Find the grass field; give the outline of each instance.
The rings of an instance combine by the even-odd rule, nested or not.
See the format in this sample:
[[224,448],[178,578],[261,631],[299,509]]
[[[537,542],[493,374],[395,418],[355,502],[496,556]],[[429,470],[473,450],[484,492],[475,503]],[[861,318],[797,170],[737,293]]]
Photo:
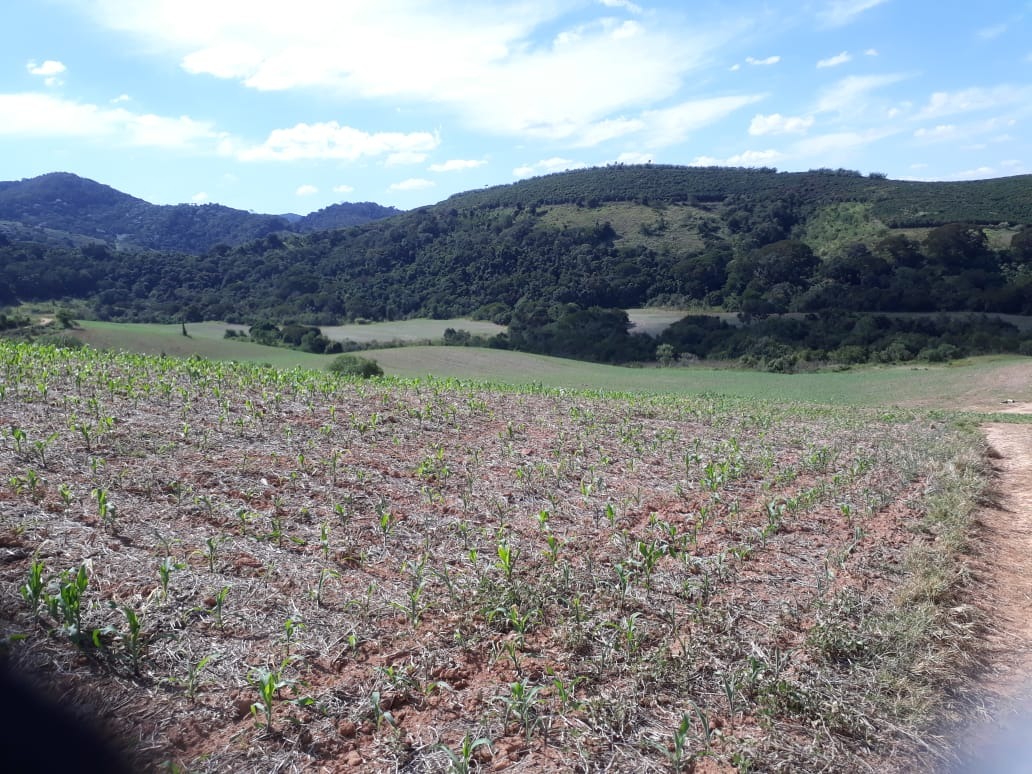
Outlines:
[[[852,405],[899,405],[990,410],[1004,400],[1032,401],[1032,360],[1026,358],[982,357],[950,365],[917,365],[858,368],[847,371],[784,375],[737,369],[701,367],[660,369],[618,367],[502,350],[432,346],[414,346],[368,351],[360,354],[376,359],[388,374],[409,378],[429,376],[511,384],[537,384],[560,388],[653,393],[717,393],[747,398]],[[188,324],[189,337],[182,337],[180,326],[83,322],[79,336],[94,347],[173,356],[198,355],[213,359],[266,363],[279,367],[326,368],[332,357],[223,339],[224,323]],[[650,321],[660,325],[664,313],[656,311]],[[439,324],[450,323],[465,328],[465,321],[434,321]],[[396,330],[405,331],[404,323],[387,323]],[[374,331],[383,329],[378,324],[358,327]],[[409,321],[413,332],[422,321]]]

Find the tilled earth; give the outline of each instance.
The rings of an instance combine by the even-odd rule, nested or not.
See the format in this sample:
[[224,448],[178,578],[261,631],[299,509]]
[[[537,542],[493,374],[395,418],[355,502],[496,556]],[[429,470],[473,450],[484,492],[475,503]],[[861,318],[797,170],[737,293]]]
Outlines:
[[[474,767],[522,771],[798,770],[933,767],[947,748],[926,732],[932,719],[913,711],[940,696],[959,646],[949,638],[902,630],[899,591],[910,582],[909,557],[936,545],[926,501],[945,471],[969,465],[970,440],[923,414],[766,405],[714,397],[629,397],[480,387],[454,382],[353,382],[305,372],[0,344],[0,626],[14,667],[108,721],[137,762],[196,771],[443,771]],[[85,580],[78,617],[68,603],[81,567]],[[30,577],[34,564],[42,577],[34,597]]]

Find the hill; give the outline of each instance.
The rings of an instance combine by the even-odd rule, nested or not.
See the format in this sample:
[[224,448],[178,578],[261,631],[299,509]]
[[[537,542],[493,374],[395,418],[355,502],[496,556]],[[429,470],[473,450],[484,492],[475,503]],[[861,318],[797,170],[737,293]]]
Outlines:
[[12,225],[0,229],[10,237],[19,238],[24,229],[45,230],[49,242],[58,234],[66,244],[78,244],[85,240],[100,240],[113,246],[202,253],[218,244],[235,245],[281,231],[306,231],[355,225],[396,214],[398,210],[370,203],[334,205],[296,220],[282,216],[257,214],[216,204],[154,205],[103,184],[68,173],[56,172],[25,180],[0,182],[0,221],[9,221]]
[[[348,228],[294,234],[281,230],[234,247],[222,244],[201,256],[136,255],[93,245],[57,248],[13,242],[0,249],[0,302],[82,299],[78,316],[119,321],[215,320],[333,325],[344,321],[474,317],[510,326],[507,336],[493,338],[491,345],[606,362],[653,360],[657,341],[631,334],[623,309],[650,306],[720,309],[754,320],[791,313],[820,319],[757,324],[744,332],[710,322],[685,324],[662,341],[674,355],[741,359],[768,367],[793,368],[798,359],[848,362],[1032,350],[1029,337],[1005,325],[901,320],[900,313],[966,312],[1032,315],[1032,176],[965,183],[906,183],[839,169],[787,174],[766,170],[637,166],[616,166],[558,174],[455,196],[439,204]],[[112,207],[128,207],[131,197],[106,189]],[[320,212],[307,221],[311,227],[335,213]]]

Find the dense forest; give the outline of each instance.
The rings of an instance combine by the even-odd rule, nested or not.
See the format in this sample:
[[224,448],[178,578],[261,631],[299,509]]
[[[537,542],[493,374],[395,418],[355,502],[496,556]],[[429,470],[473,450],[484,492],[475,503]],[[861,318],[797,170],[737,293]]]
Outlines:
[[[906,184],[842,170],[799,173],[644,166],[609,168],[566,173],[456,196],[440,204],[353,227],[302,234],[272,233],[233,248],[223,243],[202,255],[124,251],[99,243],[73,248],[0,239],[0,304],[60,299],[97,319],[125,321],[197,321],[202,319],[319,326],[361,319],[473,316],[511,325],[508,336],[492,345],[614,362],[652,359],[657,342],[630,334],[624,309],[657,304],[738,311],[748,327],[672,333],[663,341],[678,352],[704,357],[756,357],[769,365],[784,355],[854,360],[914,356],[942,343],[966,351],[1020,351],[1026,339],[993,323],[980,340],[961,341],[954,321],[901,322],[900,313],[960,312],[1032,315],[1032,212],[1032,176],[966,184]],[[867,338],[852,334],[857,315],[875,320]],[[802,325],[784,314],[810,315]],[[878,217],[891,201],[893,216]],[[757,350],[744,339],[765,341]]]

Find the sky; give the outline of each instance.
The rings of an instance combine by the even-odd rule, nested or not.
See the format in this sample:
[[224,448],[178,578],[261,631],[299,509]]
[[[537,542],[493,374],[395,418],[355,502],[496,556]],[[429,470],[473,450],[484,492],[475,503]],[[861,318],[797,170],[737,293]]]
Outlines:
[[1032,173],[1032,0],[1000,0],[382,0],[2,0],[5,42],[0,53],[0,180],[16,180],[54,171],[74,172],[157,204],[218,203],[255,212],[304,214],[341,201],[372,201],[405,209],[435,203],[455,193],[568,169],[622,163],[772,167],[785,171],[843,167],[899,179],[962,180]]

